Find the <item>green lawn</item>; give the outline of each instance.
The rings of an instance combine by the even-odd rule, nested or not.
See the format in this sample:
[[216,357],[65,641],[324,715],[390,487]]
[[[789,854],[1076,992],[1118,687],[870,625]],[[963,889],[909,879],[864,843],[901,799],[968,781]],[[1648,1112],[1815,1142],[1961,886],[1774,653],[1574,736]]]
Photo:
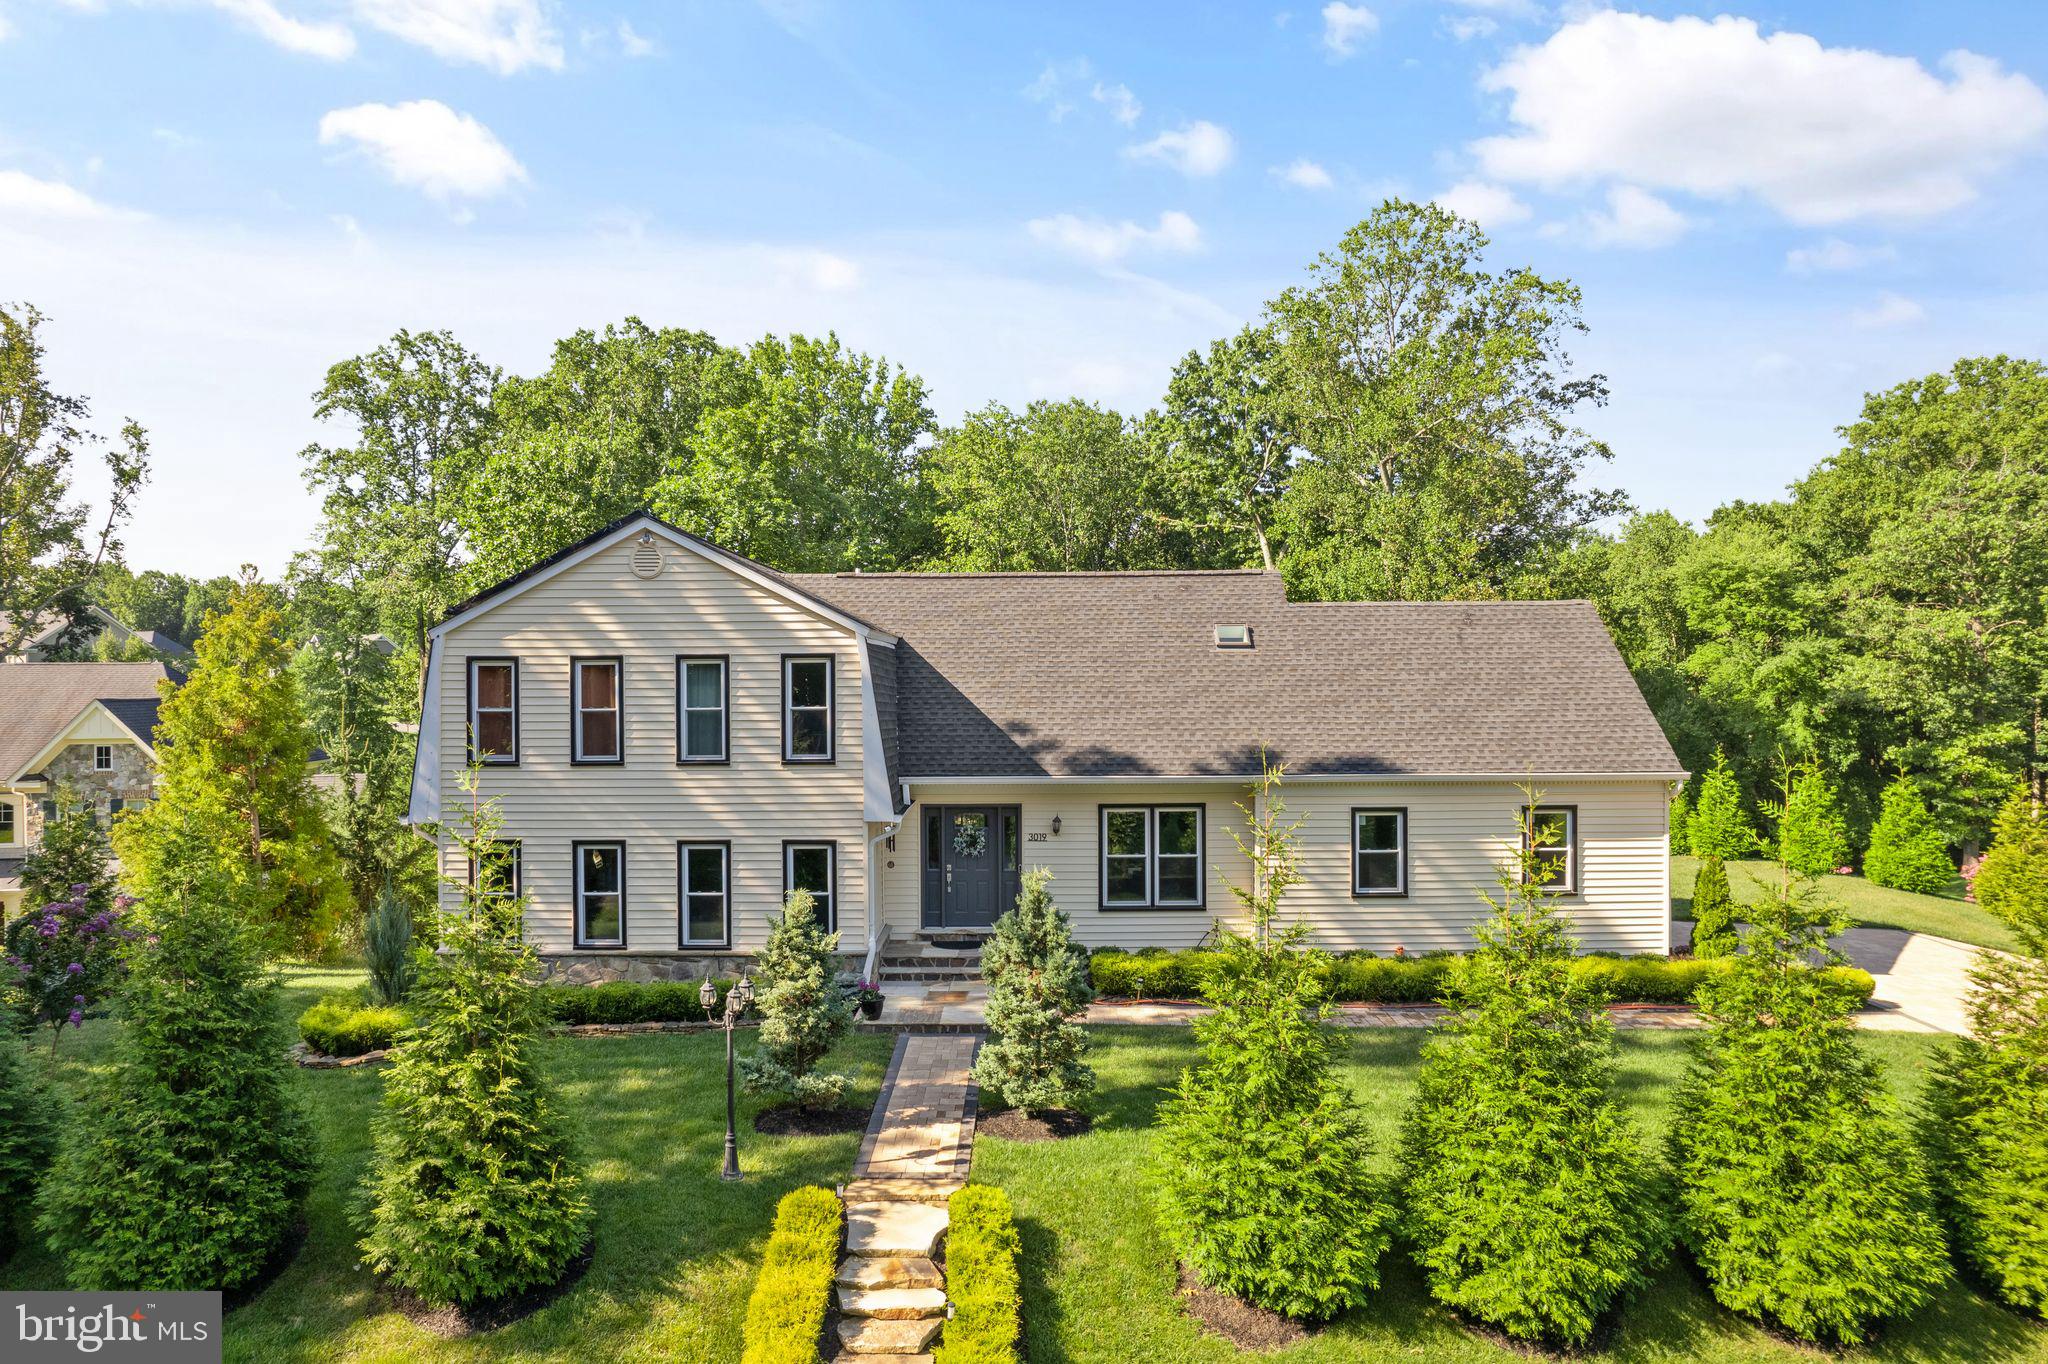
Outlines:
[[[576,1289],[533,1317],[486,1337],[452,1343],[427,1334],[384,1305],[369,1275],[357,1267],[348,1215],[368,1151],[367,1126],[380,1094],[381,1068],[296,1072],[320,1142],[320,1173],[308,1206],[309,1240],[294,1264],[257,1299],[226,1322],[226,1359],[254,1362],[561,1360],[730,1362],[740,1354],[740,1322],[778,1198],[800,1184],[842,1182],[851,1170],[859,1135],[776,1139],[753,1134],[747,1118],[762,1105],[742,1099],[741,1158],[747,1181],[733,1187],[717,1180],[724,1133],[722,1036],[699,1034],[550,1039],[546,1053],[567,1112],[580,1124],[597,1230],[594,1264]],[[834,1063],[858,1067],[862,1082],[849,1101],[867,1107],[874,1099],[893,1038],[860,1034],[844,1044]],[[72,1085],[104,1057],[116,1024],[96,1021],[62,1040],[59,1082]],[[0,1266],[0,1287],[63,1288],[60,1266],[37,1245]],[[321,993],[361,981],[361,973],[288,971],[285,1006],[293,1017]]]
[[[1030,1145],[978,1138],[973,1178],[1007,1188],[1017,1205],[1024,1250],[1026,1358],[1049,1363],[1227,1361],[1242,1358],[1233,1346],[1204,1334],[1180,1309],[1172,1293],[1175,1266],[1152,1215],[1153,1116],[1162,1091],[1196,1053],[1185,1029],[1097,1029],[1100,1120],[1091,1134],[1057,1143]],[[1383,1266],[1383,1286],[1366,1307],[1276,1357],[1301,1364],[1331,1361],[1513,1364],[1530,1358],[1482,1340],[1428,1300],[1416,1270],[1397,1252]],[[1717,1307],[1687,1267],[1673,1265],[1628,1309],[1613,1340],[1579,1359],[1605,1361],[1808,1362],[1830,1356],[1785,1344]],[[1832,1357],[1839,1359],[1990,1364],[2048,1360],[2048,1327],[2019,1318],[1956,1286],[1913,1321],[1895,1329],[1871,1349]],[[1399,1115],[1412,1096],[1420,1030],[1347,1031],[1345,1069],[1372,1122],[1384,1165],[1390,1166]],[[1679,1033],[1622,1033],[1620,1082],[1647,1133],[1662,1132],[1669,1086],[1683,1066],[1685,1041]],[[1863,1043],[1882,1059],[1902,1097],[1916,1093],[1936,1038],[1873,1033]]]
[[[1850,919],[1857,925],[1897,928],[2005,950],[2016,950],[2017,944],[2009,929],[1987,911],[1963,899],[1965,888],[1960,876],[1941,895],[1927,895],[1877,886],[1858,876],[1825,876],[1819,886],[1839,901]],[[1727,863],[1732,891],[1737,904],[1749,903],[1777,873],[1775,865],[1765,860],[1745,860]],[[1691,894],[1699,859],[1676,855],[1670,859],[1674,914],[1678,919],[1690,919]]]

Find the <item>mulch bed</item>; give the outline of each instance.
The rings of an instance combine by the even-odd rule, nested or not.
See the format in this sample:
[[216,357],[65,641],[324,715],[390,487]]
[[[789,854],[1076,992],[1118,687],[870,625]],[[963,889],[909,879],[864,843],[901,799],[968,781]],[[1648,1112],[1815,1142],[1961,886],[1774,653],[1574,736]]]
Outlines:
[[1068,1110],[1044,1110],[1027,1116],[1019,1110],[1012,1109],[977,1118],[976,1133],[1022,1143],[1047,1142],[1084,1134],[1092,1129],[1093,1118],[1089,1114]]
[[388,1294],[395,1307],[411,1322],[444,1339],[457,1339],[506,1327],[546,1307],[574,1288],[592,1266],[594,1241],[570,1261],[562,1277],[552,1284],[501,1298],[480,1302],[467,1307],[429,1305],[407,1291],[392,1288]]
[[310,1235],[307,1222],[301,1218],[284,1236],[254,1278],[237,1288],[224,1293],[222,1300],[223,1314],[233,1311],[251,1301],[263,1292],[294,1262]]
[[797,1105],[780,1105],[762,1111],[754,1119],[754,1128],[758,1133],[770,1135],[829,1135],[865,1130],[871,1113],[867,1109],[850,1107],[824,1109],[808,1108]]
[[1242,1350],[1268,1352],[1296,1344],[1314,1334],[1311,1328],[1293,1319],[1201,1284],[1194,1272],[1184,1264],[1179,1266],[1177,1292],[1188,1312],[1210,1333],[1223,1337]]

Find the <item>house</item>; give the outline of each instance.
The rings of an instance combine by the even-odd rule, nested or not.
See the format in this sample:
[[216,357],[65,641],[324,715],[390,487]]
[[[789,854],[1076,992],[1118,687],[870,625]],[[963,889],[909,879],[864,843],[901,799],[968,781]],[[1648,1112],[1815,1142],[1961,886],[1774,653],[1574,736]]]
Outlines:
[[91,648],[102,634],[109,636],[117,649],[126,649],[133,641],[164,657],[175,659],[190,658],[193,652],[186,645],[165,633],[157,630],[133,630],[100,606],[90,605],[74,622],[62,613],[49,611],[39,618],[35,630],[23,640],[20,651],[7,662],[46,662],[53,653]]
[[161,683],[175,675],[161,662],[107,663],[41,663],[0,663],[0,921],[8,921],[22,906],[21,861],[40,841],[44,823],[54,816],[59,800],[89,804],[103,821],[152,797],[154,782],[154,738]]
[[1013,899],[1023,869],[1044,865],[1078,939],[1087,945],[1194,947],[1231,913],[1247,863],[1230,838],[1264,751],[1287,766],[1283,800],[1297,818],[1301,882],[1285,903],[1328,949],[1464,949],[1499,868],[1520,841],[1523,782],[1540,790],[1539,845],[1586,949],[1666,953],[1670,947],[1666,808],[1682,769],[1595,612],[1588,603],[1294,603],[1273,572],[784,575],[640,513],[457,606],[433,631],[409,818],[439,831],[445,875],[474,876],[446,833],[468,764],[501,812],[503,856],[481,874],[528,897],[528,931],[549,969],[573,979],[691,977],[757,949],[787,888],[812,889],[847,952],[876,960],[884,943],[984,931]]

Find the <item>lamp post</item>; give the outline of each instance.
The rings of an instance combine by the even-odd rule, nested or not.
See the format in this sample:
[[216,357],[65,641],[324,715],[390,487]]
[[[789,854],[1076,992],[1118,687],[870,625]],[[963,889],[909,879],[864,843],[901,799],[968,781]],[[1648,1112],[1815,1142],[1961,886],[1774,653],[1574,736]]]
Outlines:
[[[720,1177],[725,1182],[739,1182],[742,1178],[737,1157],[734,1087],[734,1028],[752,1002],[755,992],[745,973],[727,993],[722,1021],[726,1037],[726,1101],[727,1121],[724,1150],[724,1162]],[[707,973],[700,989],[700,1001],[709,1019],[718,1003],[717,989]]]

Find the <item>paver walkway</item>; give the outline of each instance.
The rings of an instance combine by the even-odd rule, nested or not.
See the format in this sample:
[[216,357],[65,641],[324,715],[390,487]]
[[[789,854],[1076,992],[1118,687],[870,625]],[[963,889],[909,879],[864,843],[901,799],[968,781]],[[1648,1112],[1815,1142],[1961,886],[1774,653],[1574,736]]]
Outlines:
[[932,1258],[948,1223],[947,1199],[965,1183],[971,1161],[978,1093],[970,1074],[978,1039],[972,1036],[902,1035],[899,1039],[844,1196],[847,1214],[847,1254],[838,1268],[835,1291],[839,1308],[840,1360],[929,1364],[928,1350],[942,1329],[946,1305],[943,1275]]

